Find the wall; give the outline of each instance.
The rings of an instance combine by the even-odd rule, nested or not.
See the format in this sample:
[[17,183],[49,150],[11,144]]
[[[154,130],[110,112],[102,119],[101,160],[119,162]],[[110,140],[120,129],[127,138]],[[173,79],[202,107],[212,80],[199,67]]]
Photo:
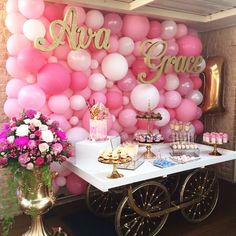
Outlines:
[[[226,110],[224,114],[217,115],[213,116],[205,115],[204,120],[205,126],[205,130],[212,131],[214,130],[219,131],[223,131],[229,133],[230,141],[229,139],[229,144],[225,146],[226,148],[235,149],[236,125],[235,121],[236,117],[236,58],[236,27],[232,27],[224,29],[205,33],[201,35],[204,48],[203,53],[204,57],[211,56],[223,56],[225,60],[224,83],[224,103]],[[235,166],[234,162],[226,162],[218,167],[218,171],[220,176],[231,181],[234,179],[234,172]]]

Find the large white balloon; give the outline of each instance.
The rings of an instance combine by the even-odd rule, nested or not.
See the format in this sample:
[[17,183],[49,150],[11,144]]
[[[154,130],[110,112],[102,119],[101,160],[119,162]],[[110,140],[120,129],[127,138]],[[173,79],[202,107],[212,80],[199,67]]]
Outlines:
[[169,90],[174,90],[178,88],[179,84],[180,84],[178,76],[174,73],[169,73],[171,74],[167,74],[166,77],[166,83],[164,87],[165,89],[171,91]]
[[23,26],[23,32],[26,38],[27,38],[32,41],[33,41],[40,37],[44,37],[46,33],[46,30],[44,25],[40,20],[34,19],[30,19],[26,21]]
[[103,59],[101,67],[102,69],[103,74],[109,79],[113,81],[117,81],[123,79],[127,73],[128,71],[128,64],[126,59],[125,58],[125,57],[118,53],[112,53],[108,55]]
[[152,110],[158,106],[160,100],[160,96],[158,91],[155,86],[154,86],[150,84],[140,84],[136,86],[131,93],[130,99],[132,104],[138,111],[147,112],[150,105],[150,109]]
[[155,108],[155,113],[160,113],[162,118],[162,119],[155,122],[155,123],[158,127],[162,127],[168,124],[170,120],[170,115],[167,109],[163,108],[157,108],[156,110]]

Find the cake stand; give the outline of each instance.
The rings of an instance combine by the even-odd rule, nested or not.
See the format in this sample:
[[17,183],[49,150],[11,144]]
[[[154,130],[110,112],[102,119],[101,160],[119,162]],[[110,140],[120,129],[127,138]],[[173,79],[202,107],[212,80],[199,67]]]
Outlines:
[[133,159],[131,157],[123,158],[119,158],[118,160],[110,159],[104,159],[103,157],[99,157],[98,160],[100,162],[104,164],[112,164],[113,166],[113,170],[111,174],[106,177],[109,178],[114,179],[123,177],[124,175],[119,173],[117,169],[118,164],[124,164],[129,162]]
[[156,158],[156,155],[152,152],[151,148],[152,150],[152,145],[155,144],[161,143],[164,142],[163,140],[159,142],[154,142],[150,143],[146,142],[139,142],[140,147],[141,146],[145,146],[146,147],[146,151],[141,155],[146,159],[152,159]]
[[223,144],[212,143],[210,142],[203,142],[206,144],[214,146],[213,147],[213,151],[207,154],[214,156],[221,156],[222,155],[217,149],[218,146]]

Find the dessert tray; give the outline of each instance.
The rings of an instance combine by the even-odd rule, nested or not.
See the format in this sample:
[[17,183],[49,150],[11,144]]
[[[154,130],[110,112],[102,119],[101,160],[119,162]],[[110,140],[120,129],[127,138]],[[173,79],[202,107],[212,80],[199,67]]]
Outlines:
[[201,158],[199,156],[185,155],[186,154],[178,156],[176,155],[171,155],[170,159],[175,162],[179,164],[183,164],[198,160]]
[[169,167],[174,166],[177,164],[175,163],[167,160],[161,159],[157,159],[153,161],[153,165],[161,168],[165,168]]

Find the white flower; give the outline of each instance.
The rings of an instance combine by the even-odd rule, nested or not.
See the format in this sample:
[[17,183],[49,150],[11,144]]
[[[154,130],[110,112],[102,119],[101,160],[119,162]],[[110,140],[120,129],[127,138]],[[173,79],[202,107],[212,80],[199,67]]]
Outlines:
[[43,141],[48,142],[52,142],[54,138],[53,133],[49,130],[43,130],[41,136],[43,140]]
[[29,119],[25,119],[24,122],[25,124],[29,124],[31,120]]
[[15,139],[15,137],[14,136],[11,136],[7,137],[7,139],[9,143],[13,143]]
[[42,131],[48,130],[48,126],[46,125],[41,125],[39,129]]
[[34,118],[29,122],[36,127],[40,127],[42,124],[40,120]]
[[46,143],[40,143],[42,144],[38,144],[40,145],[38,146],[41,153],[42,153],[48,150],[49,149],[49,145]]
[[26,169],[30,170],[34,169],[34,167],[33,163],[29,163],[26,165]]
[[16,128],[16,135],[21,137],[22,136],[27,136],[29,132],[29,126],[25,124],[24,124],[20,125],[20,126]]
[[34,117],[37,119],[39,119],[41,115],[40,111],[39,113],[38,111]]

